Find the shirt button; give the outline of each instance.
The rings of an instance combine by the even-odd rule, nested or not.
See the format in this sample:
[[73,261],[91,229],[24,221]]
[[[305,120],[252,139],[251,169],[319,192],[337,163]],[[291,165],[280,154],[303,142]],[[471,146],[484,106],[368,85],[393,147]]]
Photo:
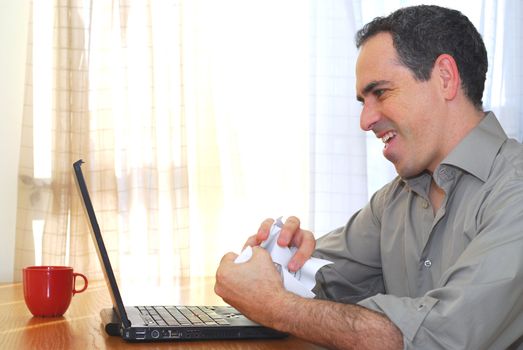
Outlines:
[[423,201],[422,206],[423,209],[427,209],[429,206],[429,205],[428,201]]
[[432,264],[432,263],[430,259],[426,259],[423,264],[425,264],[423,265],[427,268],[430,268]]

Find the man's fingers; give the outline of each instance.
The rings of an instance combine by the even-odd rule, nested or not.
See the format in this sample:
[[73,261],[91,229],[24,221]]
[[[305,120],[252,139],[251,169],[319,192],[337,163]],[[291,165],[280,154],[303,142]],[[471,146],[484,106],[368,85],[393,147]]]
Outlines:
[[294,216],[289,216],[286,220],[281,230],[278,240],[278,245],[283,247],[289,245],[295,235],[299,234],[300,226],[300,220]]
[[259,244],[267,239],[269,235],[271,226],[273,225],[274,221],[274,220],[270,218],[266,218],[261,224],[256,235],[255,234],[256,240],[256,244],[252,244],[255,245],[259,245]]
[[271,259],[270,256],[269,252],[267,251],[263,248],[256,246],[252,248],[253,253],[251,259],[257,260],[258,259]]
[[288,265],[289,270],[294,272],[300,269],[311,256],[315,248],[316,243],[312,233],[308,231],[303,231],[302,229],[302,233],[301,238],[297,239],[296,245],[298,249],[292,258]]
[[269,237],[270,229],[274,221],[273,219],[268,218],[263,221],[260,226],[256,234],[249,237],[245,243],[242,249],[244,249],[248,246],[255,247],[253,246],[258,246]]
[[228,270],[234,265],[234,261],[238,255],[232,252],[229,252],[223,256],[218,267],[216,271],[215,278],[215,285],[214,290],[217,295],[221,296],[225,293],[227,284],[223,282],[227,280]]
[[252,246],[250,247],[256,246],[260,244],[257,239],[257,235],[252,235],[254,236],[250,236],[245,243],[242,249],[243,250],[248,246]]
[[234,261],[238,255],[238,254],[231,252],[230,252],[226,254],[222,257],[220,264],[226,264],[224,263],[234,262]]
[[[315,240],[312,232],[300,229],[300,220],[294,216],[290,216],[286,220],[280,232],[277,244],[283,247],[285,247],[292,245],[298,248],[288,265],[288,267],[292,272],[299,270],[303,265],[311,256],[315,248]],[[260,226],[256,235],[254,235],[248,238],[243,248],[244,249],[248,246],[255,247],[259,246],[264,241],[268,238],[271,227],[274,223],[274,219],[268,218],[263,221]]]

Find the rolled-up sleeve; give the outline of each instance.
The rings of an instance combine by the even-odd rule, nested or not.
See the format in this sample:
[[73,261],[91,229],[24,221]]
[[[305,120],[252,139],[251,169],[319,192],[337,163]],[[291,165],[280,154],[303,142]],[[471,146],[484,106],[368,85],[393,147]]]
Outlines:
[[425,319],[430,312],[439,300],[428,296],[420,298],[397,297],[389,295],[378,294],[360,302],[359,305],[386,314],[391,321],[400,329],[404,337],[404,344],[412,343],[417,333]]
[[399,297],[392,295],[377,294],[362,301],[358,304],[384,314],[403,332],[405,349],[506,349],[523,334],[523,277],[520,273],[523,269],[522,255],[523,243],[518,243],[512,242],[496,248],[482,256],[482,261],[472,258],[470,262],[477,260],[476,264],[456,266],[444,286],[430,291],[420,298]]

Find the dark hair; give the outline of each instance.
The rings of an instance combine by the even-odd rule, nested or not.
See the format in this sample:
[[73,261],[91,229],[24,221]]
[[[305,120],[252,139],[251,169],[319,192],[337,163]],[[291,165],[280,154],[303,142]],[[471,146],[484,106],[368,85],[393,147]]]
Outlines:
[[488,64],[487,53],[481,36],[467,17],[458,11],[437,6],[420,5],[400,9],[385,17],[377,17],[366,25],[356,33],[356,45],[359,49],[368,39],[381,32],[388,32],[392,35],[393,43],[402,64],[412,71],[416,79],[423,81],[429,80],[436,58],[442,54],[449,54],[455,59],[462,82],[462,87],[465,93],[477,109],[482,109],[482,99]]

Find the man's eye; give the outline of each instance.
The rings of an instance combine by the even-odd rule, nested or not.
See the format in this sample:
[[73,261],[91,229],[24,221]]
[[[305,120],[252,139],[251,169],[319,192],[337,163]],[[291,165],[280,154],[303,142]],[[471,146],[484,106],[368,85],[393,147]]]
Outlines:
[[373,91],[373,93],[376,97],[380,97],[384,94],[386,90],[384,89],[377,89]]

